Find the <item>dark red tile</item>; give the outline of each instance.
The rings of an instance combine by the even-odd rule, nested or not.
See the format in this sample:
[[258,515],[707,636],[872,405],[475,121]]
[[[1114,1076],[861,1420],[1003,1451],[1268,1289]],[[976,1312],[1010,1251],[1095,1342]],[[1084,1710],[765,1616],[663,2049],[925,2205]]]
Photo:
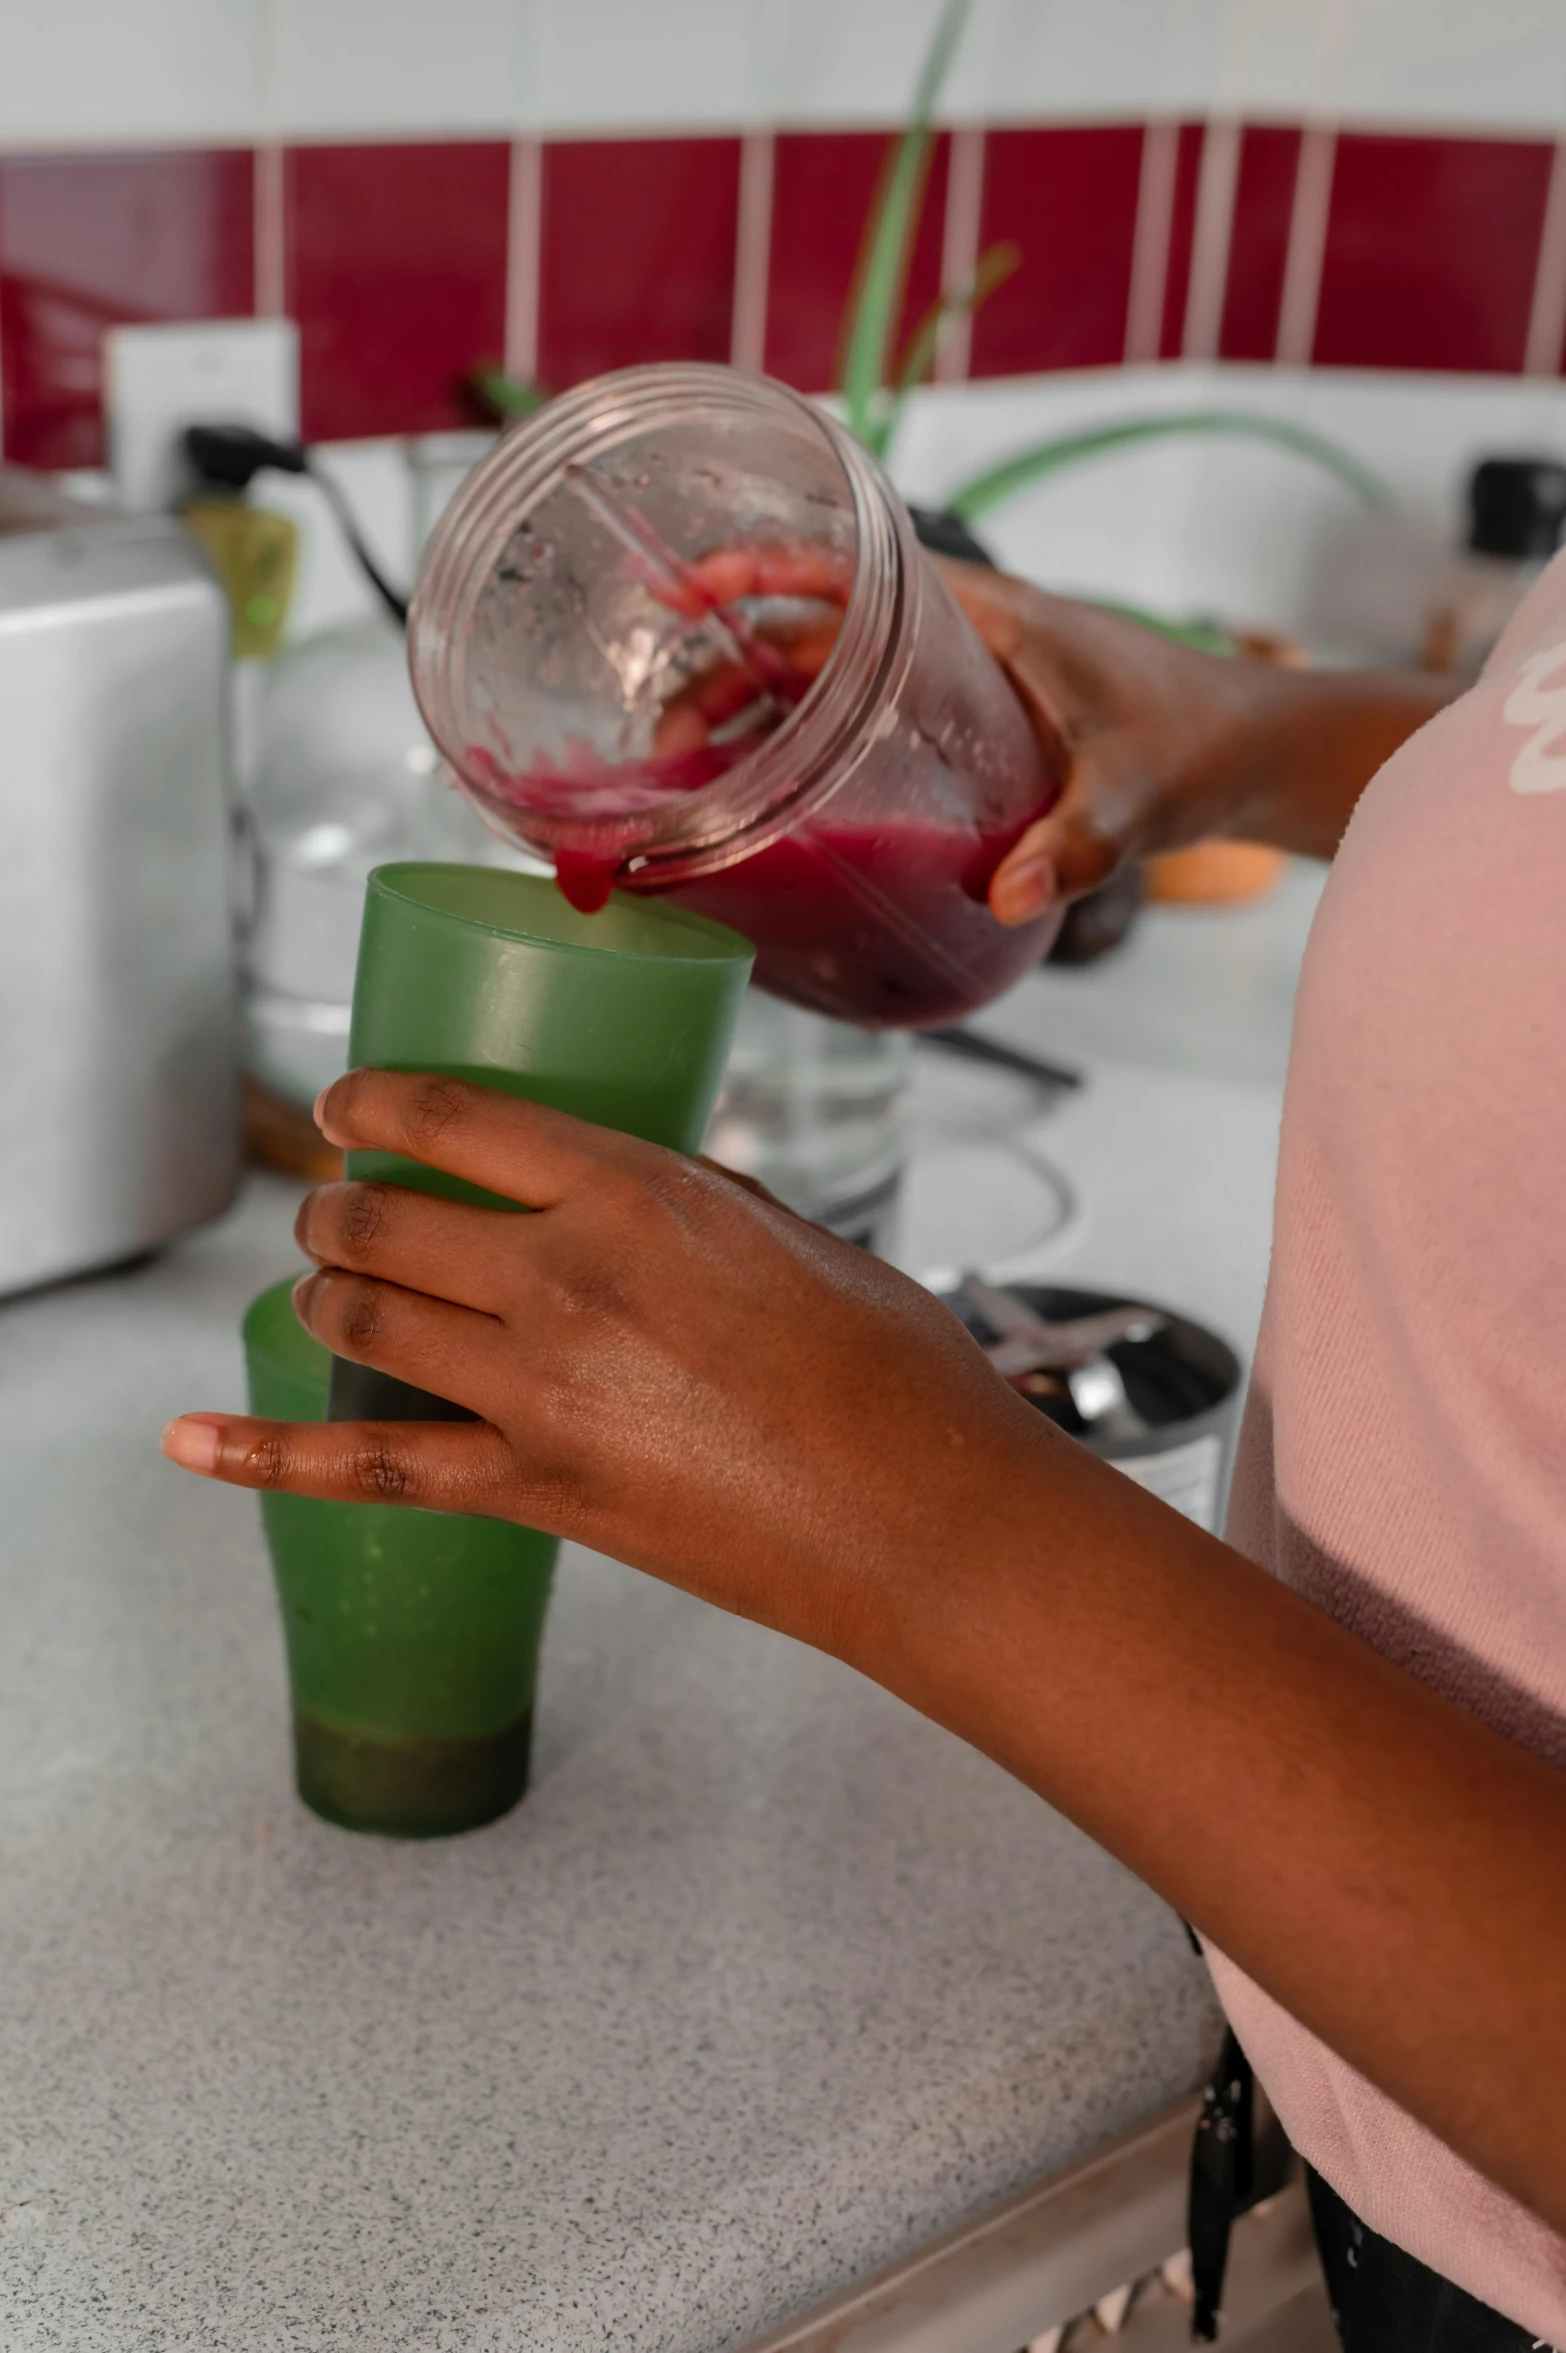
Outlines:
[[334,439],[443,429],[473,421],[460,388],[474,366],[498,360],[504,347],[509,157],[505,143],[446,143],[292,148],[285,158],[288,305],[300,329],[302,426],[307,440]]
[[553,142],[545,148],[539,300],[540,374],[556,390],[617,366],[674,359],[726,361],[730,353],[741,143],[728,137]]
[[1204,125],[1186,122],[1180,126],[1166,265],[1160,348],[1161,358],[1177,358],[1182,351],[1194,237],[1196,206],[1204,139]]
[[1271,361],[1275,356],[1301,139],[1297,128],[1252,125],[1243,130],[1229,248],[1225,294],[1220,335],[1220,355],[1228,360]]
[[981,247],[1009,239],[1021,249],[1021,267],[981,308],[973,324],[972,373],[987,376],[1118,363],[1124,354],[1143,138],[1140,125],[1099,125],[991,131],[986,141]]
[[1337,145],[1313,358],[1323,365],[1474,371],[1517,371],[1523,360],[1552,154],[1550,145],[1534,142],[1344,133]]
[[[831,388],[840,381],[847,317],[867,221],[898,142],[883,133],[800,133],[780,134],[775,143],[771,249],[765,347],[767,371],[811,393]],[[894,343],[893,362],[940,293],[950,139],[943,133],[931,142],[922,206],[910,249],[904,304]]]
[[248,152],[193,152],[114,155],[8,157],[0,161],[0,369],[3,373],[4,453],[15,462],[49,468],[89,466],[103,462],[100,337],[113,324],[245,315],[253,308],[252,161]]

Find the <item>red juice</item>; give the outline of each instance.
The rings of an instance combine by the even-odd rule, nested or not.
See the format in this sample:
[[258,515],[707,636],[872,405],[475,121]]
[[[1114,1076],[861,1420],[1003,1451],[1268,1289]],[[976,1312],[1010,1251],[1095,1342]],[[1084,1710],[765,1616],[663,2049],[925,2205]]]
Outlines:
[[[997,825],[918,818],[833,816],[829,810],[745,859],[672,885],[620,867],[613,850],[556,847],[556,879],[568,902],[585,914],[601,910],[615,886],[668,897],[739,931],[757,945],[756,980],[795,1003],[866,1026],[924,1027],[956,1021],[1000,993],[1044,955],[1059,923],[1054,909],[1024,927],[1002,928],[987,910],[989,880],[1032,816]],[[709,781],[704,762],[653,758],[605,768],[591,783],[620,803],[655,803]],[[513,778],[474,753],[469,760],[484,772],[485,796],[501,812],[546,807],[562,784],[574,798],[589,782],[575,761],[569,777],[544,765]]]
[[[728,924],[757,944],[757,982],[791,1001],[860,1026],[920,1028],[956,1022],[996,996],[1040,961],[1058,928],[1059,912],[1051,908],[1029,925],[1005,928],[989,913],[985,896],[990,878],[1029,820],[986,834],[914,819],[834,823],[826,813],[750,857],[672,887],[667,894],[676,902]],[[629,888],[649,887],[630,875]]]

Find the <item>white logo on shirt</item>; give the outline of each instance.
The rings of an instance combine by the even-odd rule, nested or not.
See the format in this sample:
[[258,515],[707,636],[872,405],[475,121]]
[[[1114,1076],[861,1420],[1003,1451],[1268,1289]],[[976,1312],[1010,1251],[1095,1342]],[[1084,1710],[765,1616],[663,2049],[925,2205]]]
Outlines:
[[1510,787],[1519,794],[1532,795],[1566,790],[1566,676],[1550,687],[1544,683],[1551,673],[1566,668],[1566,645],[1564,641],[1533,655],[1520,665],[1516,682],[1502,710],[1507,723],[1534,730],[1527,742],[1518,750],[1510,770]]

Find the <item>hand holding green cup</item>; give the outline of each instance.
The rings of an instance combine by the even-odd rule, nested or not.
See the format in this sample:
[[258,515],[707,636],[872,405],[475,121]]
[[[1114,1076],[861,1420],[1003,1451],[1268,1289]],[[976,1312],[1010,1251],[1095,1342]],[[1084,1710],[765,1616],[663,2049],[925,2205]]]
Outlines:
[[[402,864],[376,869],[368,884],[349,1041],[350,1066],[440,1074],[491,1086],[676,1150],[698,1151],[712,1112],[753,956],[748,943],[721,925],[668,906],[616,895],[600,914],[582,915],[547,880],[494,869],[434,864]],[[336,1360],[327,1417],[333,1420],[450,1418],[457,1410],[383,1374]],[[350,1153],[347,1174],[500,1207],[518,1206],[419,1163],[380,1152]]]
[[[705,1133],[752,960],[748,944],[721,926],[678,909],[619,897],[593,917],[571,910],[550,881],[484,868],[407,864],[376,870],[369,882],[349,1044],[353,1064],[456,1077],[504,1090],[674,1149],[697,1150]],[[317,1811],[349,1827],[422,1837],[473,1827],[506,1811],[526,1789],[535,1677],[556,1541],[501,1521],[371,1503],[334,1503],[271,1493],[261,1503],[285,1620],[300,1795]],[[445,1419],[463,1410],[324,1350],[297,1324],[286,1283],[257,1299],[244,1322],[252,1412],[282,1420]],[[517,1212],[520,1206],[413,1160],[367,1151],[350,1153],[347,1173]]]

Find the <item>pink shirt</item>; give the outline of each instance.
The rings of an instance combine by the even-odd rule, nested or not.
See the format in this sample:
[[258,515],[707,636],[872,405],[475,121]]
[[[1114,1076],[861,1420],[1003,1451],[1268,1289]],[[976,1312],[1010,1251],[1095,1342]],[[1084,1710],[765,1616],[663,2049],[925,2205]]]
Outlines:
[[[1473,689],[1394,755],[1363,796],[1329,880],[1305,959],[1285,1105],[1270,1282],[1229,1522],[1230,1541],[1399,1664],[1503,1733],[1566,1769],[1566,554],[1539,581]],[[1215,1953],[1212,1966],[1228,2014],[1297,2147],[1369,2226],[1553,2345],[1566,2347],[1566,2241],[1489,2184]]]

